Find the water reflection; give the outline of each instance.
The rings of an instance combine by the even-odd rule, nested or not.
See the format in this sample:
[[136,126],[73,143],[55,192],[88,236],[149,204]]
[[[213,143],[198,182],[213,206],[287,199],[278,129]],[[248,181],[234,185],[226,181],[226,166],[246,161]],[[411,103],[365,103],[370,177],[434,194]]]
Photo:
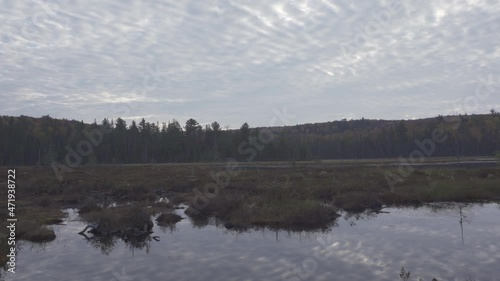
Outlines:
[[459,204],[458,209],[459,207],[460,222],[459,220],[461,232],[462,245],[465,245],[464,240],[464,229],[463,225],[464,221],[469,224],[470,222],[471,224],[471,220],[468,215],[464,213],[464,204]]
[[[128,248],[133,252],[137,249],[138,250],[145,250],[146,253],[149,254],[151,248],[151,244],[155,242],[159,242],[160,240],[159,236],[154,235],[153,236],[154,232],[146,232],[141,234],[125,233],[106,234],[100,235],[94,235],[92,231],[87,232],[83,231],[78,233],[82,237],[93,247],[99,250],[102,254],[109,255],[117,245],[119,241],[123,242],[126,246]],[[168,231],[171,233],[175,230],[175,225],[159,225],[156,227],[164,233]],[[153,222],[156,219],[152,218]]]
[[385,211],[374,212],[369,210],[367,210],[367,211],[355,213],[346,212],[343,214],[343,218],[347,221],[348,221],[350,226],[354,226],[356,225],[356,221],[361,221],[359,220],[365,221],[376,218],[377,215],[381,213],[389,213]]
[[[404,280],[402,281],[406,281],[410,280],[411,276],[411,271],[408,270],[408,271],[403,267],[401,267],[401,270],[399,274],[400,279]],[[469,275],[466,279],[462,279],[465,281],[478,281]],[[422,281],[427,281],[422,278],[423,277],[419,277],[414,280]],[[431,278],[433,279],[429,281],[439,281],[439,280],[435,278]],[[454,281],[459,281],[456,279],[454,279]]]
[[93,236],[89,237],[85,234],[79,234],[81,235],[85,238],[87,242],[95,248],[100,250],[102,254],[109,255],[113,249],[116,245],[116,241],[118,238],[109,235],[107,236]]
[[266,230],[273,232],[278,232],[301,233],[305,232],[316,233],[327,233],[331,231],[335,227],[339,225],[334,221],[324,226],[318,227],[303,227],[305,226],[288,228],[286,229],[266,226],[244,225],[237,225],[229,223],[221,219],[212,217],[198,216],[188,216],[190,222],[192,227],[199,229],[204,228],[208,226],[213,226],[217,228],[222,231],[225,231],[237,233],[247,233],[255,231]]
[[442,213],[448,211],[455,211],[458,216],[458,221],[460,229],[461,241],[462,245],[465,246],[464,224],[468,224],[472,223],[472,210],[474,206],[484,206],[481,204],[459,203],[440,203],[436,204],[429,204],[428,207],[432,212],[437,214]]
[[243,232],[230,230],[219,222],[209,219],[202,223],[185,220],[170,228],[154,227],[155,235],[160,236],[160,242],[147,239],[137,245],[121,240],[92,242],[77,234],[82,228],[82,222],[69,219],[66,226],[58,226],[56,230],[58,238],[40,250],[24,248],[19,251],[18,273],[15,280],[67,280],[70,275],[72,280],[117,280],[115,275],[126,276],[127,280],[332,280],[398,280],[402,267],[411,272],[410,281],[420,277],[424,280],[457,280],[464,281],[471,276],[478,280],[491,280],[497,278],[500,252],[496,242],[500,240],[500,214],[497,204],[473,205],[448,204],[443,206],[435,204],[420,208],[390,208],[379,214],[345,214],[338,222],[337,226],[326,232],[308,232],[276,231],[265,229],[251,229]]

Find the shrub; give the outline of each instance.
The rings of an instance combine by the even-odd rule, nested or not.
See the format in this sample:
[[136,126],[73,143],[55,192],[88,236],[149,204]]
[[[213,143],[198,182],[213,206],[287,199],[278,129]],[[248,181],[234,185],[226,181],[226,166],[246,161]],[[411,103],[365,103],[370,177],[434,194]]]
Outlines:
[[176,214],[168,213],[163,213],[156,219],[159,225],[169,225],[174,224],[182,220],[182,217]]

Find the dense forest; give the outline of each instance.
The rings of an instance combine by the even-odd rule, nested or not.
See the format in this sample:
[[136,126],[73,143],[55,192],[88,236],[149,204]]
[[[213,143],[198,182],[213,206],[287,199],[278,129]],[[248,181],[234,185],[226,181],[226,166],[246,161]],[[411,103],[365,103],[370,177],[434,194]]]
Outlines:
[[261,161],[282,160],[289,161],[331,159],[355,159],[405,157],[416,149],[415,141],[431,138],[432,132],[437,128],[442,129],[446,137],[446,141],[438,145],[431,156],[494,156],[500,149],[500,114],[492,110],[490,114],[476,115],[440,116],[433,118],[414,120],[344,120],[331,122],[267,128],[252,128],[246,123],[237,130],[222,129],[217,122],[202,127],[195,119],[189,119],[184,126],[174,120],[167,123],[151,123],[144,120],[128,124],[121,118],[88,124],[82,122],[56,119],[46,116],[41,118],[0,116],[0,165],[50,165],[55,162],[77,162],[77,164],[213,162],[222,161],[231,158],[242,161]]

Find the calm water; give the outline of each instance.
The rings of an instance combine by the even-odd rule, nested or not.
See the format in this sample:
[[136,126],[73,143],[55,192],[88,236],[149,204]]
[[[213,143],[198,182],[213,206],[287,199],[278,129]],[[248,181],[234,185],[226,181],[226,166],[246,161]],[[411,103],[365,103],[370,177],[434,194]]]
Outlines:
[[55,227],[57,238],[54,242],[41,246],[24,243],[18,255],[17,272],[15,276],[7,275],[6,280],[97,280],[102,281],[191,280],[399,280],[399,272],[402,266],[411,271],[411,281],[420,276],[429,281],[434,277],[440,280],[489,280],[500,280],[500,209],[497,204],[469,205],[460,210],[459,205],[451,204],[444,208],[423,207],[418,209],[385,209],[388,213],[355,218],[344,215],[328,233],[290,233],[283,231],[258,230],[242,233],[237,233],[212,225],[201,228],[193,227],[191,221],[187,219],[177,224],[176,229],[161,229],[156,225],[153,233],[161,238],[159,242],[151,240],[140,248],[135,248],[118,239],[111,245],[100,248],[100,244],[92,244],[76,233],[84,228],[71,210],[66,225]]

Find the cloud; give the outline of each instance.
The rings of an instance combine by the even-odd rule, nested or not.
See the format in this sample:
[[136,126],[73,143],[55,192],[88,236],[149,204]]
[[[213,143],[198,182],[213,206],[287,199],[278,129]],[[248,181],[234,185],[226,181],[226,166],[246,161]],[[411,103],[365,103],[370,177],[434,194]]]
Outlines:
[[[480,78],[493,74],[495,87],[499,88],[500,46],[500,5],[495,1],[428,1],[384,0],[348,3],[330,0],[261,0],[249,2],[236,0],[186,1],[62,1],[6,1],[0,1],[0,22],[3,27],[0,33],[0,112],[11,115],[46,115],[89,121],[105,118],[116,118],[119,114],[111,110],[113,102],[134,104],[129,116],[147,116],[153,121],[175,117],[182,121],[192,116],[202,123],[216,121],[236,127],[246,121],[253,126],[268,125],[273,108],[289,107],[297,117],[297,123],[329,121],[347,116],[374,118],[390,118],[425,117],[447,112],[457,107],[452,101],[474,95],[474,89]],[[492,95],[471,113],[482,113],[500,104],[500,96]],[[150,69],[158,70],[158,77],[152,77],[155,87],[145,87],[145,77],[151,76]]]

